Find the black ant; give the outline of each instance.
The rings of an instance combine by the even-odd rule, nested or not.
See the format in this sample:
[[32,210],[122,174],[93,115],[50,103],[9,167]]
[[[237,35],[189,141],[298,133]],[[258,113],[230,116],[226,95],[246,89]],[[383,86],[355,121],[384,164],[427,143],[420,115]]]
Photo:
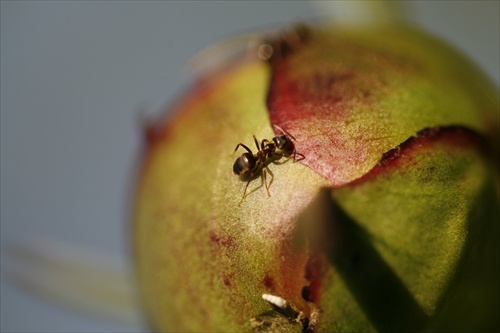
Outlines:
[[293,142],[295,139],[292,135],[276,125],[273,125],[284,134],[273,137],[272,142],[264,138],[259,145],[258,141],[254,134],[253,138],[258,151],[255,155],[245,144],[240,143],[236,146],[235,151],[241,146],[247,151],[237,158],[233,166],[233,173],[241,177],[246,180],[248,179],[242,198],[239,204],[244,200],[250,181],[253,180],[256,175],[261,172],[261,177],[266,187],[266,189],[269,197],[270,196],[269,187],[272,182],[272,178],[268,186],[267,179],[267,172],[274,176],[267,166],[270,162],[273,162],[283,157],[289,157],[293,155],[294,160],[297,160],[297,156],[301,157],[298,160],[305,158],[302,154],[296,152],[295,146]]

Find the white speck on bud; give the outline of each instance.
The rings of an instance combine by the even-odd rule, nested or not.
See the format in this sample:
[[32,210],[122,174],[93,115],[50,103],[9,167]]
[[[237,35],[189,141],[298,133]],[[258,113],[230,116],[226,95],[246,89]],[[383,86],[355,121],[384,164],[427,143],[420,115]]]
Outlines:
[[283,309],[287,307],[287,303],[285,299],[281,298],[281,297],[268,294],[263,294],[262,297],[263,299],[276,306],[279,308]]

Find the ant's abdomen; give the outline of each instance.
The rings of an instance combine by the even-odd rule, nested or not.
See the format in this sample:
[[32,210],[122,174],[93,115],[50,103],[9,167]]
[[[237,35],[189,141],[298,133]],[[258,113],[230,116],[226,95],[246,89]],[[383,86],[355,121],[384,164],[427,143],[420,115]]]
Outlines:
[[245,153],[243,154],[237,158],[233,166],[233,173],[237,175],[245,175],[252,171],[255,167],[256,163],[256,161],[253,155],[249,153]]

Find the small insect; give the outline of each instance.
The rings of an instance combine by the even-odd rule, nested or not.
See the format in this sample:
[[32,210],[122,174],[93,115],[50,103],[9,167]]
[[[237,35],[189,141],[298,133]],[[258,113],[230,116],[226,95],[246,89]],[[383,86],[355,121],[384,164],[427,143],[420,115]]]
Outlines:
[[290,134],[276,125],[273,125],[284,134],[273,137],[272,142],[264,138],[259,145],[258,141],[254,135],[254,142],[257,148],[257,152],[255,155],[249,147],[242,143],[238,144],[234,151],[235,153],[240,146],[247,151],[237,158],[233,166],[233,174],[240,176],[247,181],[244,192],[239,204],[244,200],[250,181],[254,179],[256,175],[260,173],[262,181],[265,184],[268,196],[271,196],[269,190],[272,178],[268,185],[267,178],[267,173],[269,173],[273,179],[273,173],[268,169],[268,164],[276,161],[284,157],[292,157],[296,160],[297,156],[302,157],[298,160],[304,159],[304,155],[297,153],[293,142],[296,139]]
[[270,156],[274,154],[276,148],[274,144],[265,139],[261,141],[260,146],[255,136],[253,136],[255,144],[258,150],[255,155],[244,143],[240,143],[236,146],[235,151],[241,146],[247,151],[237,158],[233,166],[233,173],[247,180],[243,196],[239,204],[239,206],[245,197],[248,186],[250,182],[256,175],[260,174],[265,185],[269,196],[270,196],[268,183],[267,182],[267,174],[266,170],[272,175],[272,174],[268,168],[266,162]]

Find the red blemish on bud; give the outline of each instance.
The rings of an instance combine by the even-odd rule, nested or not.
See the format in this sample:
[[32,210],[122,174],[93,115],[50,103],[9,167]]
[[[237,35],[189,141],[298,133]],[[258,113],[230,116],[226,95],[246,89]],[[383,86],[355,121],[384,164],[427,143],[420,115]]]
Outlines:
[[219,237],[214,231],[210,231],[209,234],[210,240],[213,242],[218,243],[220,238]]
[[266,274],[262,281],[267,291],[272,292],[274,292],[276,289],[275,282],[273,278],[268,274]]
[[225,248],[230,248],[234,246],[235,244],[234,238],[230,236],[224,237],[219,236],[215,231],[211,231],[210,230],[209,235],[211,242],[216,243],[216,244]]
[[232,285],[231,280],[231,276],[227,275],[224,275],[223,278],[223,282],[226,287],[230,287]]

